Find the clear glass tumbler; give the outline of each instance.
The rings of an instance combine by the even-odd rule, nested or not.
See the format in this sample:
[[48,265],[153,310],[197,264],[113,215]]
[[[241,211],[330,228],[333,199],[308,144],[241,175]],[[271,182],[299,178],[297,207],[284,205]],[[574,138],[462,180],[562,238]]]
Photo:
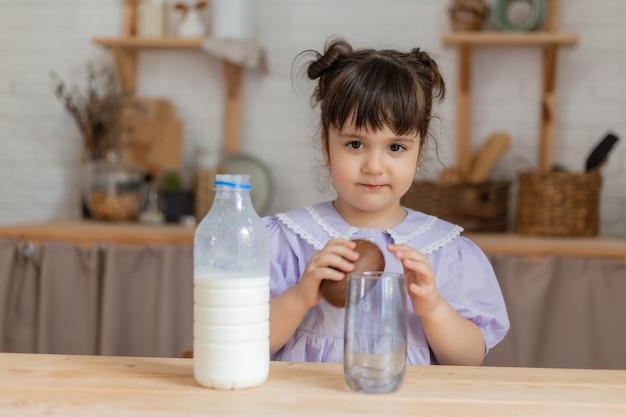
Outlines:
[[390,393],[396,391],[403,385],[406,363],[407,317],[407,287],[405,274],[384,272],[349,273],[345,317],[344,354],[344,375],[348,388],[354,391],[368,393]]

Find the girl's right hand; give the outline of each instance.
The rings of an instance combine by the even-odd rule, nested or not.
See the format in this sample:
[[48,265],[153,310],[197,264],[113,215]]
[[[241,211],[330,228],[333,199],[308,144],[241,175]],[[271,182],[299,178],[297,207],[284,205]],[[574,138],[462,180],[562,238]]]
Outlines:
[[319,252],[311,257],[299,281],[296,286],[301,297],[305,305],[309,308],[317,304],[322,298],[319,288],[322,280],[326,279],[338,281],[344,279],[348,273],[354,269],[354,263],[359,256],[358,252],[353,250],[356,246],[355,242],[345,239],[331,239],[327,243]]

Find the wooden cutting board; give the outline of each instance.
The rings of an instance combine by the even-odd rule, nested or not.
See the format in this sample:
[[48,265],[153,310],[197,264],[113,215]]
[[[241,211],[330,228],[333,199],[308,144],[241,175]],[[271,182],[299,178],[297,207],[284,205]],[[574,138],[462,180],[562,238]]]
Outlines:
[[160,99],[134,99],[134,104],[124,113],[124,121],[125,133],[122,140],[125,160],[140,167],[157,179],[165,170],[175,170],[180,172],[182,163],[183,131],[182,123],[175,119],[175,113],[173,105],[168,100]]
[[152,98],[143,98],[133,97],[124,110],[124,117],[139,117],[157,120],[173,120],[176,118],[174,105],[169,100],[160,98],[150,99]]

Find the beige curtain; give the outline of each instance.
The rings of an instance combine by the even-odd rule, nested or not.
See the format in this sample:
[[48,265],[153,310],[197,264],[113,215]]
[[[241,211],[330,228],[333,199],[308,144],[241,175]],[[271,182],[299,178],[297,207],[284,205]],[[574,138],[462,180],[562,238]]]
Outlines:
[[173,245],[174,246],[138,247],[109,246],[106,252],[105,268],[102,290],[100,353],[106,355],[159,356],[181,356],[182,351],[192,349],[193,303],[193,255],[191,246]]
[[41,251],[27,243],[3,240],[0,239],[0,328],[1,332],[0,345],[1,350],[7,352],[18,352],[31,353],[37,351],[37,328],[39,281],[38,277],[40,269]]
[[192,348],[192,312],[193,304],[192,247],[179,245],[130,247],[111,245],[104,245],[88,248],[66,243],[46,242],[36,245],[15,240],[0,239],[0,350],[6,352],[21,352],[179,357],[183,351]]
[[491,255],[490,259],[498,277],[506,302],[512,327],[506,338],[489,353],[486,359],[486,365],[575,368],[626,369],[626,261],[593,258],[549,257],[534,259],[503,255]]
[[[87,248],[72,244],[48,242],[35,245],[15,240],[0,239],[0,351],[24,352],[178,357],[192,346],[193,302],[192,245],[140,246],[103,245]],[[626,261],[589,258],[552,257],[531,259],[507,255],[491,255],[490,259],[498,277],[507,305],[511,322],[511,330],[505,339],[488,354],[485,365],[550,367],[626,369]]]

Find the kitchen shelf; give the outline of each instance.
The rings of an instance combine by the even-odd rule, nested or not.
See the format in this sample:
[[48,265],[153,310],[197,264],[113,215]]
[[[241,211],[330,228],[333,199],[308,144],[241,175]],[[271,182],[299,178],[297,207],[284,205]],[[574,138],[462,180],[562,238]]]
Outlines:
[[551,169],[554,159],[554,149],[556,122],[556,77],[558,58],[558,51],[560,47],[575,46],[579,41],[579,35],[574,33],[562,33],[558,31],[559,11],[559,0],[548,0],[548,11],[547,18],[542,31],[534,32],[513,32],[478,31],[474,32],[468,31],[450,32],[442,35],[442,41],[445,46],[457,46],[459,51],[457,91],[456,166],[464,178],[467,173],[471,163],[470,135],[471,129],[472,85],[471,63],[474,49],[478,47],[510,47],[527,46],[541,48],[542,52],[542,75],[541,98],[539,105],[541,111],[538,153],[538,166],[540,170],[547,171]]
[[452,32],[444,34],[442,38],[444,45],[450,46],[457,45],[496,46],[544,46],[548,45],[571,46],[576,44],[579,40],[579,35],[575,33],[559,33],[544,31],[541,32],[525,33],[480,32]]
[[203,38],[186,38],[164,37],[155,38],[131,36],[129,37],[96,37],[92,39],[93,42],[102,46],[109,48],[145,49],[200,49],[203,42]]
[[[125,0],[124,7],[122,35],[117,37],[93,37],[92,42],[111,50],[115,63],[122,88],[132,95],[136,94],[138,71],[138,54],[145,50],[193,50],[202,51],[204,38],[148,37],[137,37],[137,0]],[[226,155],[233,155],[239,153],[241,108],[242,75],[243,67],[230,61],[216,57],[221,60],[225,82],[224,123],[223,146]]]
[[[92,39],[93,43],[110,49],[113,55],[122,87],[126,92],[135,95],[137,87],[138,65],[138,53],[145,50],[201,50],[204,39],[200,38],[182,38],[168,37],[154,38],[131,36],[122,37],[96,37]],[[239,153],[241,100],[242,67],[223,59],[221,59],[226,85],[226,90],[224,124],[224,150],[227,155],[233,155]]]

